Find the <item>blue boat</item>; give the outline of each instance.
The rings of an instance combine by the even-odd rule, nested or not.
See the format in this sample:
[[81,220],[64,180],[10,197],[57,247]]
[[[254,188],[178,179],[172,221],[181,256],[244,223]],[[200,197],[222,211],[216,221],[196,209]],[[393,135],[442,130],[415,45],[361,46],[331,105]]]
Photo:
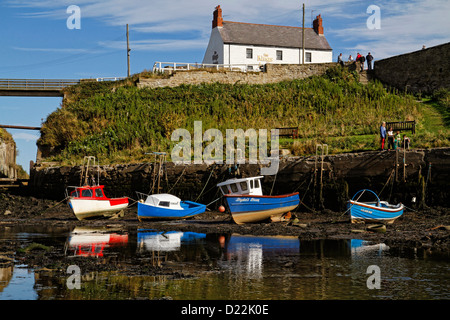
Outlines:
[[[380,200],[376,193],[368,189],[363,189],[358,191],[348,203],[348,207],[350,218],[352,223],[359,222],[372,222],[393,223],[395,219],[399,218],[403,214],[404,206],[400,203],[396,205],[392,205],[385,201],[380,201]],[[362,202],[358,201],[365,192],[371,193],[376,196],[377,201],[367,202]],[[359,194],[359,197],[355,200],[353,199]]]
[[141,200],[137,202],[137,213],[139,221],[146,219],[168,220],[171,219],[186,219],[205,212],[206,210],[206,205],[190,201],[181,201],[181,199],[171,194],[156,194],[152,195],[148,195],[145,201]]
[[230,179],[217,185],[220,189],[227,203],[228,208],[234,221],[238,224],[258,222],[270,219],[273,222],[278,221],[282,221],[290,217],[290,212],[298,206],[300,201],[298,192],[289,194],[274,196],[267,196],[263,195],[260,180],[263,176],[255,177]]

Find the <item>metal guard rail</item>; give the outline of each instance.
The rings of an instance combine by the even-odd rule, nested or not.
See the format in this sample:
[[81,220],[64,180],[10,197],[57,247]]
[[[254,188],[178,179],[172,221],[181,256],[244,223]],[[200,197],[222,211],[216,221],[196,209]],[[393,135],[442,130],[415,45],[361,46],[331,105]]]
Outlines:
[[0,89],[19,90],[25,90],[29,89],[38,90],[50,90],[61,89],[68,86],[73,85],[79,84],[80,80],[53,79],[52,79],[0,79]]
[[215,64],[193,63],[165,62],[155,62],[152,69],[153,73],[158,72],[186,71],[202,69],[211,70],[224,70],[243,72],[259,72],[264,70],[264,64]]

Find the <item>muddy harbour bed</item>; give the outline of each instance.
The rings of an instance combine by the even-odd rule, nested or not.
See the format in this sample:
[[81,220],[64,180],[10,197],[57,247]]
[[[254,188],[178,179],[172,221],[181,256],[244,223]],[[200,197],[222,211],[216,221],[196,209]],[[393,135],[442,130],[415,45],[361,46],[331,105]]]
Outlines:
[[[123,217],[115,219],[103,219],[78,221],[65,202],[6,194],[0,194],[0,226],[31,226],[35,225],[54,227],[118,227],[127,228],[134,227],[157,230],[174,230],[184,232],[196,232],[212,234],[235,234],[259,236],[294,236],[303,240],[326,239],[360,239],[385,244],[390,247],[423,249],[428,254],[437,254],[450,255],[450,232],[447,227],[450,223],[449,209],[441,207],[427,208],[420,211],[406,210],[402,217],[398,218],[393,224],[388,224],[385,233],[368,231],[364,223],[351,224],[347,213],[327,210],[320,212],[302,211],[301,206],[293,212],[291,220],[287,222],[259,223],[239,225],[235,224],[228,213],[209,211],[187,220],[143,222],[137,220],[136,205],[126,209]],[[0,253],[10,251],[14,248],[0,248]]]

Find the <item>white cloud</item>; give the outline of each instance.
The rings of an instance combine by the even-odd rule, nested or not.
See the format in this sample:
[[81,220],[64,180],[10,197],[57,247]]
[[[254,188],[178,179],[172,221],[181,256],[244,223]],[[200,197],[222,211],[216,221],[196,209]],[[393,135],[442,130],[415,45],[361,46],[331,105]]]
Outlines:
[[28,142],[36,141],[39,139],[39,135],[31,134],[32,133],[27,133],[21,132],[23,133],[15,133],[13,134],[13,138],[15,141],[20,140],[24,140]]
[[346,43],[352,43],[348,48],[355,51],[359,50],[363,52],[371,51],[377,58],[383,58],[403,53],[419,50],[425,45],[429,47],[450,41],[450,21],[447,16],[450,11],[450,1],[444,0],[436,0],[432,1],[418,1],[405,3],[400,1],[393,1],[380,5],[381,13],[381,28],[372,30],[367,27],[366,22],[369,14],[366,15],[366,19],[361,20],[349,27],[336,30],[329,30],[329,32]]
[[[132,50],[176,50],[188,48],[205,48],[211,27],[212,14],[215,6],[221,4],[224,20],[258,23],[301,25],[302,19],[302,3],[295,0],[282,0],[278,1],[268,0],[227,0],[226,2],[205,0],[193,0],[189,1],[171,0],[79,0],[75,3],[71,0],[45,0],[41,1],[23,0],[8,0],[7,5],[26,8],[24,12],[28,17],[42,18],[67,19],[68,15],[65,10],[69,5],[76,4],[81,8],[81,19],[97,19],[108,25],[119,26],[129,24],[131,31],[150,35],[154,40],[132,41]],[[324,16],[325,34],[339,40],[338,47],[365,50],[370,50],[379,58],[419,49],[423,45],[430,46],[449,41],[450,20],[447,15],[450,10],[450,0],[415,1],[393,0],[364,1],[356,0],[305,0],[306,10],[305,14],[306,26],[310,26],[310,19],[319,14]],[[369,16],[366,12],[367,6],[374,4],[381,8],[381,30],[369,30],[366,25],[366,21]],[[124,44],[120,42],[104,42],[103,45],[107,47],[123,48]]]

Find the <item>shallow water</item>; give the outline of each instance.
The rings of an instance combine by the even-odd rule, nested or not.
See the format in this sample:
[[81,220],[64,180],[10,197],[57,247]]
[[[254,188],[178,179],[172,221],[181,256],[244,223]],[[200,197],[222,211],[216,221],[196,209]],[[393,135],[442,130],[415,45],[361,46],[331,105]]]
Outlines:
[[[66,259],[73,259],[74,271],[70,270],[65,274],[54,272],[48,269],[35,270],[22,264],[17,260],[13,263],[5,259],[6,253],[0,251],[0,300],[96,299],[157,299],[166,298],[190,300],[263,300],[398,299],[450,299],[449,257],[429,257],[423,250],[390,248],[383,244],[371,243],[360,240],[325,240],[301,241],[295,237],[263,237],[223,234],[206,234],[186,232],[134,229],[77,227],[73,228],[35,227],[20,226],[10,227],[0,226],[0,250],[12,243],[16,249],[27,247],[30,243],[38,243],[58,249]],[[107,270],[106,265],[114,265],[114,271],[95,271],[83,272],[83,262],[89,259],[102,266],[99,270]],[[148,275],[151,268],[158,267],[161,275]]]

